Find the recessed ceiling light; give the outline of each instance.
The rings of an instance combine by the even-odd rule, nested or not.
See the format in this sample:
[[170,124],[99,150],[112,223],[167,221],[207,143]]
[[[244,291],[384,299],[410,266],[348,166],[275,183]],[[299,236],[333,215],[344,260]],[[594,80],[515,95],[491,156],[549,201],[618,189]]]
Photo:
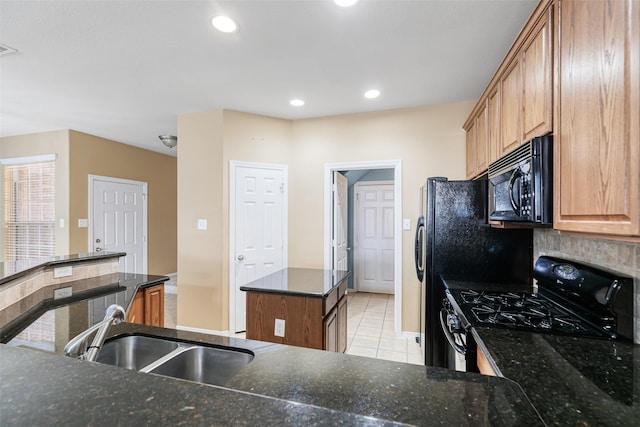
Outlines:
[[294,99],[290,101],[290,104],[293,106],[299,107],[304,105],[305,104],[303,100],[298,99]]
[[356,2],[357,4],[358,0],[334,0],[334,2],[338,5],[342,7],[348,7],[353,6]]
[[226,16],[219,15],[212,18],[211,21],[212,25],[219,31],[226,33],[236,32],[239,26],[230,18]]
[[373,89],[366,92],[365,92],[364,96],[369,99],[373,99],[378,97],[380,95],[380,91],[378,90]]

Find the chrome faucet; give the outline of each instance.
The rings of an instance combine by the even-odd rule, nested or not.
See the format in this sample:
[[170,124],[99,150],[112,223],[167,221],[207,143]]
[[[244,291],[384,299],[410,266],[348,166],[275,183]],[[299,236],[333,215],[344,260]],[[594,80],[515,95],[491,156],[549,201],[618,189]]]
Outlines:
[[[107,308],[104,319],[100,322],[81,333],[68,342],[64,349],[65,355],[71,357],[77,357],[83,360],[95,361],[107,335],[112,325],[121,323],[124,319],[125,315],[125,310],[119,305],[113,304]],[[97,330],[96,334],[90,346],[87,346],[89,336]]]

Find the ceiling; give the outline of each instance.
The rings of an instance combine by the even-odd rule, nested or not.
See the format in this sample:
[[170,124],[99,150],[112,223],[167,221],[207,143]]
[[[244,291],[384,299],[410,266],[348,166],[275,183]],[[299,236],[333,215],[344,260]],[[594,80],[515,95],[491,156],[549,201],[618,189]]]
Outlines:
[[[229,109],[288,119],[296,119],[447,103],[478,98],[539,0],[360,0],[354,7],[341,8],[330,0],[192,1],[186,0],[0,1],[0,43],[18,51],[0,56],[0,136],[7,136],[61,129],[72,129],[174,156],[177,151],[164,148],[157,135],[177,133],[177,117],[182,113]],[[209,24],[212,16],[226,13],[239,23],[239,31],[232,34],[219,33]],[[382,91],[378,99],[365,99],[363,93],[372,87]],[[295,97],[305,100],[304,107],[293,107],[288,102]]]

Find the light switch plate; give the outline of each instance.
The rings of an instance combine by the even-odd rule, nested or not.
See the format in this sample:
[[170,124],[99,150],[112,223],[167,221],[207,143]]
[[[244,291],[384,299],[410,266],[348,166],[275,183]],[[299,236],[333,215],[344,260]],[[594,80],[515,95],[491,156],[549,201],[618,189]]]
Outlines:
[[72,266],[63,266],[65,267],[60,267],[54,268],[54,278],[58,279],[56,278],[68,277],[72,275]]
[[274,334],[275,336],[284,337],[285,335],[285,320],[281,319],[275,319],[275,327]]
[[403,219],[403,230],[410,230],[411,228],[411,220],[409,219]]
[[200,230],[207,230],[207,225],[208,227],[207,220],[208,219],[198,219],[197,224],[197,229]]
[[88,219],[78,219],[78,227],[81,228],[87,228],[88,226]]

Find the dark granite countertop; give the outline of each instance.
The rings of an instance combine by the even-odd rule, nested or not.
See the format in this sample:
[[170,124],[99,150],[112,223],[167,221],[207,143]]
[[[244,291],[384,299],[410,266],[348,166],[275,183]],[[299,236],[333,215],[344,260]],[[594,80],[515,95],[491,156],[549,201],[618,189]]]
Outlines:
[[[175,340],[248,349],[256,355],[253,361],[223,387],[205,385],[55,356],[44,355],[30,350],[12,349],[0,344],[0,415],[12,425],[33,425],[78,419],[76,424],[123,424],[136,425],[141,423],[222,425],[237,424],[286,425],[385,425],[393,423],[420,425],[504,425],[513,426],[542,425],[539,417],[518,385],[510,380],[452,371],[250,340],[123,323],[112,328],[111,335],[134,334],[159,335]],[[25,364],[35,368],[24,369]]]
[[629,342],[582,338],[547,334],[539,334],[500,328],[484,327],[472,327],[472,333],[477,343],[488,357],[489,362],[505,377],[516,381],[522,388],[544,420],[549,425],[616,426],[638,425],[640,418],[640,346]]
[[91,253],[84,253],[69,255],[40,258],[36,258],[14,261],[0,262],[0,285],[6,283],[23,276],[31,272],[48,267],[58,265],[63,265],[102,259],[106,259],[125,256],[127,253],[119,252],[93,252]]
[[307,296],[312,297],[325,297],[329,295],[334,288],[338,286],[351,274],[349,271],[296,268],[285,268],[259,279],[250,282],[240,287],[240,290],[245,291],[263,292],[287,294]]
[[60,355],[67,340],[103,319],[108,305],[119,304],[128,311],[138,289],[153,286],[170,280],[165,276],[124,273],[115,273],[66,283],[66,287],[71,288],[72,296],[54,300],[52,289],[43,288],[8,307],[0,311],[0,343],[10,342],[17,334],[39,319],[48,317],[50,323],[55,319],[55,327],[46,328],[36,323],[32,329],[37,330],[36,334],[30,334],[28,328],[29,342],[16,339],[13,345],[22,345],[37,348],[57,348]]

